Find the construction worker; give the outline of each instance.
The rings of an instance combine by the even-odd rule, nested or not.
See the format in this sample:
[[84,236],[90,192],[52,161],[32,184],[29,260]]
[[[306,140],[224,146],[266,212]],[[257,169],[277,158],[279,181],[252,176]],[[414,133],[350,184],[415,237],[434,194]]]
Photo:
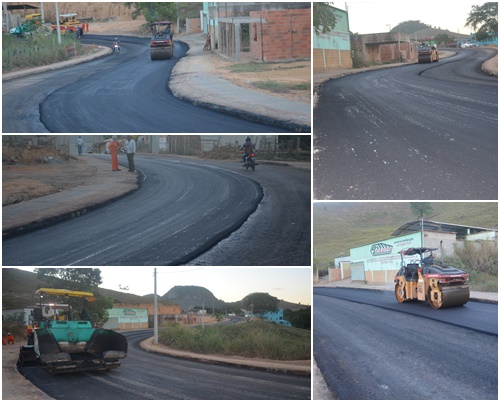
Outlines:
[[111,155],[112,171],[120,171],[118,161],[118,152],[120,148],[120,145],[117,139],[117,135],[112,137],[112,142],[110,142],[108,147]]
[[11,344],[9,343],[15,344],[15,340],[13,335],[9,332],[7,335],[7,344]]

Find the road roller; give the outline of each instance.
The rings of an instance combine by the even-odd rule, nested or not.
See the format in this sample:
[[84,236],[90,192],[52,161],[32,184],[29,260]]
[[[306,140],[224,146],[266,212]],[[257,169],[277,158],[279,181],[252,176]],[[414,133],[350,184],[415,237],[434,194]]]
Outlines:
[[150,26],[152,37],[150,41],[150,54],[151,60],[171,59],[174,54],[174,49],[173,32],[171,28],[171,21],[159,21],[151,24]]
[[439,60],[439,53],[437,47],[434,45],[428,45],[424,43],[422,43],[422,44],[418,49],[418,63],[427,63],[438,62]]
[[[469,274],[459,269],[444,265],[434,260],[434,255],[433,251],[438,249],[421,247],[422,248],[411,248],[400,251],[401,259],[401,267],[394,279],[395,285],[395,295],[398,302],[402,303],[413,300],[423,301],[427,301],[433,309],[437,309],[464,305],[468,302],[470,294],[468,280]],[[404,257],[415,256],[415,260],[405,261]],[[426,257],[424,258],[425,253],[431,253]]]

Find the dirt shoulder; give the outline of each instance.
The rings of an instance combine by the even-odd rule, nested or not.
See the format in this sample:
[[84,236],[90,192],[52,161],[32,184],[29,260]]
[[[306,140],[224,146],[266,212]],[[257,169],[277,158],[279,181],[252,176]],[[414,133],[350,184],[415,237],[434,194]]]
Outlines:
[[4,345],[2,348],[2,400],[48,400],[53,399],[36,387],[28,380],[17,371],[16,365],[18,358],[20,345]]

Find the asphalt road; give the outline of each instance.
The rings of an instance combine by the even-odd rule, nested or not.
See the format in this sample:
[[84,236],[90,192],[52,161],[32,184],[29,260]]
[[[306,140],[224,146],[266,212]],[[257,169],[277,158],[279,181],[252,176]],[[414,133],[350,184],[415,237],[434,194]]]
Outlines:
[[[232,238],[219,251],[208,256],[211,265],[238,265],[243,266],[274,265],[301,266],[310,265],[310,171],[287,166],[259,165],[255,172],[245,171],[238,162],[209,162],[170,158],[136,156],[136,167],[143,172],[145,178],[139,190],[111,204],[74,219],[3,241],[3,266],[84,266],[123,265],[132,266],[155,265],[162,266],[186,264],[210,250],[223,239]],[[120,161],[126,164],[124,157]]]
[[[7,133],[58,133],[146,133],[218,133],[287,132],[279,128],[255,123],[192,105],[173,97],[167,85],[173,65],[187,52],[187,46],[179,41],[175,42],[174,59],[151,61],[149,53],[149,39],[120,37],[122,50],[119,55],[112,54],[94,61],[67,68],[4,82],[2,86],[2,132]],[[108,46],[112,44],[113,37],[83,35],[82,42]]]
[[220,399],[240,400],[275,399],[289,400],[296,399],[310,399],[311,381],[309,377],[279,374],[221,365],[214,365],[148,353],[137,348],[137,344],[142,340],[152,335],[152,331],[143,331],[125,333],[129,343],[128,356],[122,360],[122,365],[117,369],[106,372],[82,373],[51,375],[41,367],[24,367],[24,375],[36,386],[55,399],[74,400],[88,399],[99,400],[154,399],[162,400],[177,399],[211,400]]
[[[439,321],[361,303],[348,301],[318,293],[315,288],[314,303],[314,354],[317,364],[328,387],[337,399],[347,399],[368,400],[372,399],[421,400],[449,399],[498,400],[498,337]],[[435,311],[446,317],[452,309]],[[454,309],[466,310],[468,306]]]
[[494,55],[494,49],[463,49],[455,56],[430,64],[417,64],[357,74],[327,82],[321,87],[318,104],[314,111],[314,199],[365,199],[455,199],[496,200],[498,195],[498,151],[498,79],[487,75],[480,70],[481,63]]

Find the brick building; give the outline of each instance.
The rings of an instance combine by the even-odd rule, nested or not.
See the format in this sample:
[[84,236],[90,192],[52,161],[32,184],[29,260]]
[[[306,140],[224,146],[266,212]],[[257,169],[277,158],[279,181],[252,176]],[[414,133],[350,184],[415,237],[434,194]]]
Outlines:
[[354,60],[356,64],[363,65],[367,65],[415,61],[418,56],[418,42],[412,41],[409,35],[387,32],[389,33],[383,33],[360,35],[353,35],[351,39]]
[[202,24],[206,32],[211,34],[212,48],[232,61],[247,61],[262,62],[291,61],[301,59],[310,59],[311,4],[306,2],[294,3],[266,3],[232,2],[223,3],[209,2],[204,4],[204,20]]

